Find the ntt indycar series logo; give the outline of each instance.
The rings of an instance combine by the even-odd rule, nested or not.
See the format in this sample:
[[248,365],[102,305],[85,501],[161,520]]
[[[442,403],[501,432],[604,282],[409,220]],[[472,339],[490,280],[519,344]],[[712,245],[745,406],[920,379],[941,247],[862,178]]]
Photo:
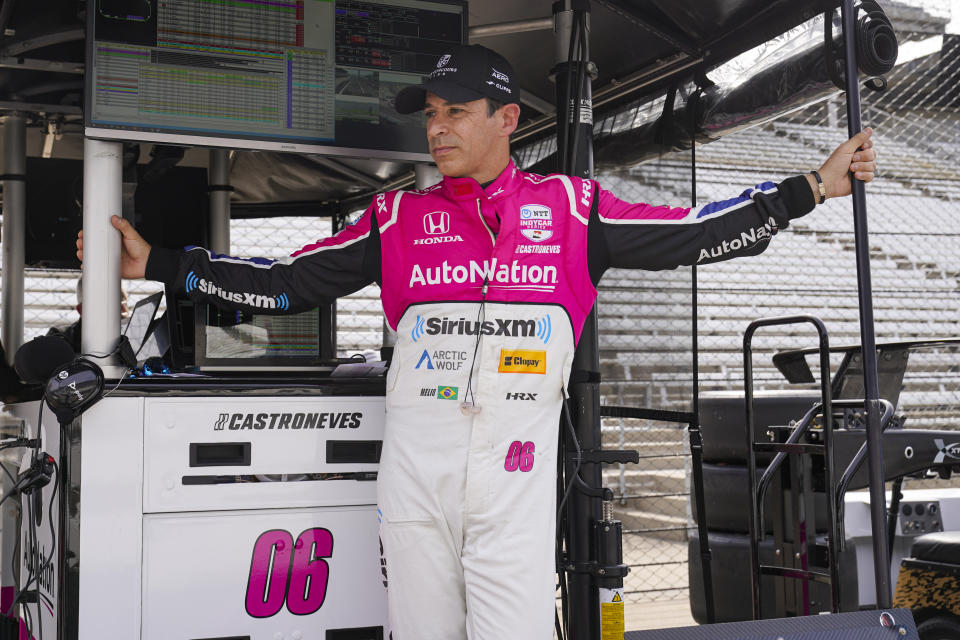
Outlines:
[[471,260],[466,264],[451,264],[445,261],[439,266],[422,268],[418,263],[413,265],[409,282],[410,287],[418,286],[460,284],[467,283],[481,285],[488,283],[492,286],[504,286],[514,289],[525,289],[535,291],[551,292],[555,290],[558,279],[556,266],[548,265],[530,265],[514,260],[509,263],[499,263],[497,258],[481,262]]
[[552,334],[552,322],[550,316],[527,320],[515,319],[499,319],[480,321],[473,321],[463,318],[452,319],[447,317],[425,317],[418,315],[411,333],[412,338],[416,343],[425,335],[473,335],[517,337],[535,337],[545,344],[549,342]]
[[233,292],[225,290],[218,286],[199,277],[192,271],[186,275],[185,287],[187,293],[197,290],[203,293],[221,298],[229,302],[244,304],[258,308],[288,310],[290,306],[289,299],[285,293],[275,297],[266,296],[245,292]]

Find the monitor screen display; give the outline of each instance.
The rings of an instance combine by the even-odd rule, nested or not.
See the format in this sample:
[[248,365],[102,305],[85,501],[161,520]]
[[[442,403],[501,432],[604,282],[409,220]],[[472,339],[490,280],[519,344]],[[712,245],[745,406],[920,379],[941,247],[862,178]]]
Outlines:
[[93,138],[149,141],[163,143],[415,160],[428,159],[422,114],[399,115],[393,110],[394,95],[406,85],[419,84],[449,45],[462,43],[467,32],[464,0],[98,0],[91,4],[87,44],[86,134]]
[[301,366],[322,361],[324,320],[319,309],[288,315],[263,315],[220,308],[212,305],[196,304],[195,354],[196,364],[199,368],[232,368],[238,365],[249,366]]

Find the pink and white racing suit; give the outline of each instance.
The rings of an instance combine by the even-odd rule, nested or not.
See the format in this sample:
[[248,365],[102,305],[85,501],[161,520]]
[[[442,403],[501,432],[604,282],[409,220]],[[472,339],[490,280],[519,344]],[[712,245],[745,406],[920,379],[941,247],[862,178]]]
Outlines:
[[194,287],[190,297],[255,312],[277,312],[269,303],[285,295],[292,311],[305,310],[374,282],[379,283],[386,320],[399,334],[386,382],[387,427],[378,481],[381,537],[387,564],[390,622],[394,640],[552,639],[555,595],[556,452],[562,395],[583,323],[595,300],[597,283],[608,266],[662,270],[762,252],[775,232],[814,207],[812,192],[802,176],[749,189],[737,198],[692,209],[624,203],[591,181],[560,175],[542,176],[521,172],[512,163],[485,189],[471,178],[449,178],[426,190],[378,194],[359,221],[330,238],[305,246],[285,261],[241,260],[195,248],[182,252],[153,249],[147,277],[183,285],[189,273],[216,285],[206,295]]

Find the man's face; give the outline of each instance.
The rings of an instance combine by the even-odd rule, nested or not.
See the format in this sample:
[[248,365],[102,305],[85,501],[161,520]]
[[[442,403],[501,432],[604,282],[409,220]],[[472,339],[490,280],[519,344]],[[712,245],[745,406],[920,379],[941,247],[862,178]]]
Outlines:
[[503,137],[499,118],[488,116],[487,102],[483,99],[462,103],[451,103],[428,91],[424,109],[430,153],[440,172],[444,175],[454,177],[472,177],[481,182],[492,180],[503,169],[500,147],[508,148],[508,139]]

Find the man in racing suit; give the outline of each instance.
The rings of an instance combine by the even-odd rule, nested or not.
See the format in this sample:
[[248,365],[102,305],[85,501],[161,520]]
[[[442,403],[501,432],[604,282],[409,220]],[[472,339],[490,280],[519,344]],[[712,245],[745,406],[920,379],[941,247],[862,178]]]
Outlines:
[[489,49],[470,45],[444,55],[423,86],[407,89],[396,98],[399,112],[425,109],[431,154],[445,178],[424,190],[379,193],[357,222],[332,237],[308,244],[283,261],[232,258],[194,247],[182,252],[149,247],[124,220],[113,218],[124,239],[124,277],[146,277],[182,286],[193,299],[261,313],[302,311],[377,282],[387,322],[398,334],[386,382],[387,425],[378,481],[381,536],[388,574],[390,624],[394,640],[552,639],[555,595],[556,445],[564,389],[582,326],[595,301],[599,279],[607,268],[667,269],[760,253],[779,230],[812,209],[817,199],[850,193],[848,170],[869,181],[876,166],[867,131],[841,145],[816,175],[764,183],[732,199],[692,209],[624,203],[592,181],[563,175],[540,176],[520,171],[509,159],[509,137],[520,113],[512,94],[510,64]]

